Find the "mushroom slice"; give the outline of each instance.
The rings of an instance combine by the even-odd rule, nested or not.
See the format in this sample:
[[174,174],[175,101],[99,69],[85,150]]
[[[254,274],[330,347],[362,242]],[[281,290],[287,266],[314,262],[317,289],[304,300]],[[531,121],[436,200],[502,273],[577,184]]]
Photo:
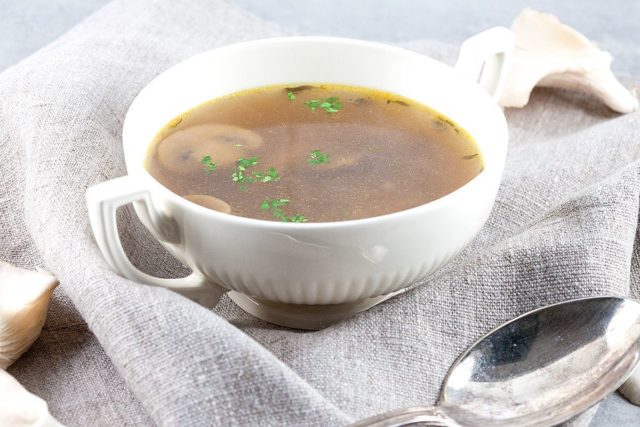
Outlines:
[[531,92],[535,86],[555,87],[586,92],[596,96],[612,109],[621,113],[628,113],[638,109],[638,100],[616,79],[610,68],[612,57],[608,52],[600,50],[597,46],[576,30],[562,23],[553,15],[525,9],[515,19],[511,28],[514,32],[516,43],[511,66],[500,102],[503,107],[522,107],[528,103]]
[[55,277],[47,273],[38,271],[31,271],[16,267],[4,262],[0,262],[0,369],[5,369],[23,354],[38,337],[44,324],[50,298],[58,282]]
[[351,154],[342,155],[334,156],[330,157],[330,162],[321,166],[327,169],[338,169],[344,167],[352,166],[356,164],[360,160],[362,156],[358,156]]
[[286,86],[285,91],[294,93],[298,93],[305,90],[312,89],[315,87],[311,85],[299,85],[301,86],[291,87],[287,87]]
[[4,370],[0,370],[0,398],[0,420],[4,426],[23,427],[63,427],[49,412],[47,403],[42,399],[26,390],[16,379]]
[[210,155],[213,162],[219,165],[231,165],[239,158],[246,154],[246,149],[259,147],[263,142],[262,136],[250,130],[230,125],[210,124],[189,127],[175,132],[169,135],[159,143],[156,149],[156,153],[159,163],[172,172],[177,173],[190,173],[195,167],[199,167],[200,163],[205,156]]
[[188,195],[183,197],[192,202],[204,207],[227,214],[231,213],[231,207],[229,204],[222,200],[213,196],[207,195]]

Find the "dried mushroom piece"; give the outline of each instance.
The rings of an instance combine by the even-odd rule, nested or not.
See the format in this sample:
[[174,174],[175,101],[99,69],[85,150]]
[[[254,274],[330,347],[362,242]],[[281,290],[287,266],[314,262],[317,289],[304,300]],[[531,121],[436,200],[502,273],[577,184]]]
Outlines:
[[172,133],[158,144],[156,154],[159,162],[162,166],[175,173],[187,173],[193,170],[193,166],[200,164],[207,155],[211,161],[218,165],[233,165],[238,158],[243,156],[244,150],[259,147],[263,142],[262,136],[253,131],[235,126],[218,124],[208,124],[189,127]]
[[26,390],[19,382],[4,370],[0,370],[0,412],[0,424],[4,426],[21,427],[64,427],[49,412],[47,403],[42,399]]
[[339,155],[335,155],[331,157],[331,161],[322,166],[327,169],[332,170],[345,167],[349,167],[354,165],[364,156],[354,153]]
[[523,107],[528,103],[531,92],[535,86],[557,87],[589,93],[599,98],[612,109],[621,113],[631,113],[639,108],[638,100],[616,79],[611,70],[612,57],[608,52],[600,50],[597,46],[576,30],[560,22],[554,15],[525,9],[515,19],[511,28],[514,33],[516,42],[511,67],[500,103],[503,107]]
[[45,272],[31,271],[16,267],[4,262],[0,262],[0,369],[5,369],[21,356],[38,337],[44,324],[49,302],[54,289],[58,283],[55,277]]
[[192,202],[204,207],[227,214],[231,213],[231,206],[226,202],[220,199],[213,196],[207,195],[188,195],[183,197]]

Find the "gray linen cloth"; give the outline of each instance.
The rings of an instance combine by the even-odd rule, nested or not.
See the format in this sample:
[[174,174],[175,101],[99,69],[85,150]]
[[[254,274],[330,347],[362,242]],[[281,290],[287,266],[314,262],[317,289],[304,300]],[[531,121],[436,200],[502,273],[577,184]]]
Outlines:
[[[54,415],[69,426],[136,425],[337,425],[395,408],[434,402],[449,366],[466,347],[493,326],[535,307],[571,298],[605,294],[640,296],[640,258],[636,248],[640,182],[640,114],[618,116],[588,97],[555,90],[537,90],[526,109],[507,111],[512,139],[504,178],[493,213],[483,231],[459,257],[413,290],[339,324],[315,333],[278,328],[247,315],[225,297],[213,313],[167,290],[140,286],[109,271],[96,247],[88,223],[83,193],[89,185],[125,174],[120,137],[123,117],[134,96],[150,79],[169,66],[196,53],[236,41],[286,34],[285,30],[258,20],[218,0],[116,0],[54,43],[0,75],[0,258],[25,267],[43,266],[61,278],[41,339],[10,370],[28,389],[47,400]],[[144,270],[167,277],[185,274],[185,269],[157,246],[130,212],[125,210],[119,222],[130,257]],[[427,41],[411,43],[408,47],[452,62],[457,50]],[[573,422],[588,426],[589,412]]]

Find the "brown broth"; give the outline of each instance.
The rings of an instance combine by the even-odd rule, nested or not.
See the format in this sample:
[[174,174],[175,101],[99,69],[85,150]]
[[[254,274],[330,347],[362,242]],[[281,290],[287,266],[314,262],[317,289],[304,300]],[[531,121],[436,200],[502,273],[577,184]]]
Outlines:
[[[479,174],[483,168],[482,157],[474,140],[452,121],[424,106],[401,96],[365,88],[324,84],[314,84],[298,87],[272,86],[244,91],[210,101],[174,119],[158,134],[149,150],[146,167],[151,175],[170,190],[199,204],[236,215],[267,220],[290,220],[314,222],[342,221],[383,215],[415,207],[439,198],[457,189]],[[269,180],[259,174],[274,168],[280,180],[268,182],[234,182],[231,174],[238,171],[238,160],[257,157],[257,164],[243,171],[245,180]],[[327,155],[329,163],[310,164],[311,154],[315,149]],[[313,109],[304,102],[324,100],[335,96],[341,107],[334,102]],[[287,199],[279,206],[260,206],[267,200]],[[191,195],[209,195],[221,200],[196,197]],[[323,161],[321,153],[315,162]],[[207,200],[216,202],[209,206]]]

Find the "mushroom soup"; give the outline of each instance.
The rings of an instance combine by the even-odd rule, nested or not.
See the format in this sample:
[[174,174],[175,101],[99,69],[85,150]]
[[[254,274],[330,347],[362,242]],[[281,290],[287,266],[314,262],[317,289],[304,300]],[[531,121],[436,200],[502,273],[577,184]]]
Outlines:
[[327,84],[310,84],[295,87],[271,86],[243,91],[212,100],[172,120],[156,137],[147,155],[146,168],[153,177],[170,190],[192,202],[214,210],[244,217],[287,222],[324,222],[350,220],[383,215],[415,207],[437,199],[461,187],[482,171],[482,157],[475,142],[462,128],[441,114],[409,99],[393,94],[365,88]]

